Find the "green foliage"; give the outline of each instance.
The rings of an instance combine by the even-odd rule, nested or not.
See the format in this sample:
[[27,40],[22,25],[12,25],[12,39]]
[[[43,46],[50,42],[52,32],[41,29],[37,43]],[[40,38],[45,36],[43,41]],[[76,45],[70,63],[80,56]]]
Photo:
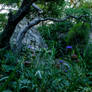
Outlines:
[[88,1],[83,2],[80,4],[80,8],[81,6],[86,9],[91,9],[92,7],[92,2],[88,0]]
[[[81,48],[85,47],[88,41],[89,28],[90,24],[90,19],[89,17],[85,17],[80,20],[68,19],[70,20],[66,21],[61,23],[59,23],[44,25],[40,26],[38,29],[43,37],[45,41],[48,46],[48,49],[40,49],[40,51],[30,51],[30,49],[27,49],[18,55],[15,54],[17,53],[12,53],[12,51],[0,50],[0,92],[50,92],[91,92],[92,90],[92,45],[88,45],[88,46],[85,51],[82,51],[82,57],[80,52]],[[63,8],[64,2],[64,0],[40,0],[35,3],[45,12],[40,16],[47,17],[59,17],[67,15],[75,15],[79,16],[82,15],[86,15],[86,14],[90,16],[90,13],[88,7],[87,9],[83,6],[84,7],[72,8]],[[6,4],[11,6],[15,4],[20,5],[21,1],[22,0],[0,0],[0,3]],[[1,30],[7,21],[6,16],[8,15],[1,15],[0,13],[0,21],[1,19],[0,26]],[[73,47],[71,53],[66,55],[66,48],[64,48],[68,45],[72,45]],[[77,56],[77,60],[72,60],[71,55],[72,54],[76,54]],[[31,13],[37,16],[36,11],[35,13],[33,9]],[[59,61],[61,60],[65,61],[62,63]],[[87,21],[87,23],[86,23],[82,21]],[[64,67],[68,65],[68,68]],[[65,15],[61,14],[63,12]],[[59,59],[57,61],[56,57],[57,58]],[[13,13],[15,12],[14,10]]]
[[73,21],[79,22],[83,21],[89,23],[90,23],[91,20],[90,19],[91,12],[90,9],[86,8],[85,8],[81,6],[82,7],[72,8],[66,8],[64,12],[66,15],[80,16],[82,16],[86,15],[86,16],[81,18],[77,20],[75,20]]
[[88,23],[83,23],[81,22],[74,24],[72,22],[66,21],[67,22],[52,24],[45,26],[44,24],[43,26],[38,28],[38,29],[43,37],[49,48],[53,48],[52,47],[56,48],[56,57],[57,57],[61,56],[65,54],[66,48],[64,48],[68,45],[72,45],[74,48],[78,47],[82,49],[83,50],[85,46],[86,46],[88,42],[89,34],[90,27]]
[[84,52],[84,58],[86,63],[89,70],[92,70],[92,44],[88,44],[88,45]]
[[69,21],[65,21],[67,22],[58,23],[47,25],[45,26],[44,24],[43,26],[38,28],[38,29],[43,37],[49,48],[53,48],[52,47],[56,48],[56,56],[58,56],[63,55],[63,51],[66,45],[65,40],[65,36],[66,38],[67,33],[70,29],[72,27],[72,23]]
[[64,0],[41,0],[43,1],[38,1],[38,5],[42,8],[43,12],[43,14],[41,14],[45,17],[60,17],[61,16],[64,5]]
[[0,0],[1,5],[2,4],[6,4],[9,5],[20,2],[22,0]]
[[7,21],[7,17],[6,19],[7,14],[0,14],[0,30],[1,32],[4,27]]
[[87,44],[88,40],[89,31],[90,29],[88,24],[86,23],[80,23],[82,22],[75,24],[68,33],[66,39],[67,44],[70,45],[78,46],[79,45],[83,45]]
[[[7,90],[11,91],[24,92],[24,91],[31,92],[29,91],[38,92],[44,92],[48,91],[57,92],[72,92],[77,91],[75,92],[82,91],[80,92],[87,90],[89,91],[87,92],[91,92],[91,88],[88,84],[88,80],[86,76],[85,69],[86,68],[80,67],[82,66],[78,63],[69,63],[69,58],[67,58],[66,63],[70,66],[69,70],[66,71],[68,72],[63,71],[62,65],[63,64],[58,61],[54,60],[53,56],[54,54],[54,52],[53,51],[49,52],[48,50],[44,49],[37,53],[35,53],[36,58],[34,59],[30,56],[29,63],[30,61],[30,64],[26,66],[25,61],[27,57],[24,56],[25,54],[19,58],[18,59],[17,57],[18,61],[17,65],[13,67],[13,70],[7,73],[6,71],[0,70],[0,91],[7,91]],[[6,66],[8,64],[4,63],[3,65],[8,69]],[[27,53],[30,55],[30,50],[28,51],[27,49]],[[5,59],[4,60],[5,63],[8,57]],[[10,54],[12,53],[10,52],[9,52]],[[81,62],[80,62],[81,64],[83,63]],[[12,62],[14,62],[13,60]],[[73,62],[72,60],[71,62]],[[10,65],[9,63],[8,65]],[[1,75],[2,73],[2,77]]]
[[86,9],[82,7],[78,8],[67,8],[65,11],[65,13],[68,15],[72,15],[70,14],[75,15],[81,15],[86,14],[90,15],[90,10],[88,9]]
[[83,55],[83,59],[86,65],[87,71],[87,76],[89,80],[88,82],[92,87],[92,70],[91,72],[92,68],[92,43],[90,44],[88,44],[88,45],[84,51]]

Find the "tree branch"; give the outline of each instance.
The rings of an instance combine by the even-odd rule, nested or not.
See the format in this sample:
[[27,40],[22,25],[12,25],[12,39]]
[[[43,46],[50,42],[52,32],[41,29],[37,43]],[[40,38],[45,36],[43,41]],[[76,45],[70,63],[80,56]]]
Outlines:
[[61,19],[49,18],[40,18],[40,21],[47,21],[48,20],[56,22],[62,22],[66,21],[66,20],[71,18],[79,20],[83,18],[84,17],[88,17],[88,15],[85,15],[77,16],[70,15],[64,18],[65,19]]
[[88,16],[86,15],[82,15],[78,17],[79,16],[73,16],[71,15],[64,18],[65,19],[61,19],[49,18],[43,18],[37,17],[30,22],[29,25],[28,24],[22,32],[21,30],[21,34],[20,32],[17,38],[17,47],[16,45],[17,49],[18,53],[21,49],[23,45],[22,42],[22,41],[27,31],[34,26],[38,24],[42,21],[47,21],[48,20],[56,22],[63,22],[70,18],[81,19],[83,17]]
[[43,13],[43,10],[40,8],[34,3],[32,5],[40,14]]
[[16,13],[17,14],[12,14],[12,12],[8,15],[12,15],[10,16],[9,16],[7,24],[4,29],[4,30],[0,35],[0,48],[2,48],[9,44],[10,39],[14,31],[17,24],[31,11],[29,11],[30,9],[30,5],[33,5],[31,4],[35,2],[38,0],[23,0],[22,4],[19,9]]
[[13,17],[14,20],[12,21],[16,21],[16,23],[20,21],[29,11],[30,9],[30,5],[38,0],[23,0],[22,4],[18,11],[17,12]]

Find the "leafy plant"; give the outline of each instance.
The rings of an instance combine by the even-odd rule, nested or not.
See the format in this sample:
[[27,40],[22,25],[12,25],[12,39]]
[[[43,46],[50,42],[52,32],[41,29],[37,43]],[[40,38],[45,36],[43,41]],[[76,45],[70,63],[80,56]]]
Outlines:
[[[31,63],[28,63],[25,61],[27,57],[25,59],[25,52],[20,58],[16,58],[18,59],[18,62],[16,66],[14,66],[10,64],[4,63],[5,62],[6,62],[8,57],[5,58],[3,62],[2,67],[0,72],[0,76],[1,76],[2,73],[3,75],[4,76],[0,77],[0,84],[1,85],[0,90],[4,90],[7,91],[7,90],[11,91],[15,91],[22,92],[26,90],[27,92],[34,91],[41,92],[46,91],[65,92],[78,91],[89,90],[89,92],[91,92],[91,88],[89,84],[90,81],[86,75],[86,70],[85,72],[86,67],[82,67],[83,63],[82,60],[85,60],[80,58],[79,57],[81,56],[78,56],[79,60],[81,62],[76,63],[73,61],[70,62],[70,59],[68,58],[62,61],[56,60],[55,59],[55,49],[53,48],[50,52],[46,49],[44,49],[40,51],[35,53],[36,55],[36,57],[32,59],[32,56],[30,55],[30,50],[28,51],[27,49],[27,55],[31,56],[27,59],[29,60],[27,61]],[[62,62],[65,62],[64,63],[69,66],[68,70],[63,70],[64,66],[63,68]],[[11,52],[7,53],[10,54],[10,53]],[[14,61],[11,62],[14,63]],[[3,68],[4,70],[4,71],[2,70]],[[6,72],[9,71],[11,72]],[[2,60],[1,61],[2,63]],[[7,67],[8,66],[10,67]],[[11,70],[13,71],[10,71]]]
[[86,23],[80,23],[82,22],[75,24],[68,33],[66,39],[67,44],[75,46],[81,46],[79,47],[84,46],[88,43],[89,31],[89,25]]
[[41,25],[38,29],[43,37],[49,48],[53,48],[52,47],[56,48],[56,57],[62,56],[64,53],[65,49],[64,49],[66,46],[65,38],[67,33],[70,29],[72,27],[72,23],[69,21],[65,21],[67,22],[53,24],[47,25],[43,25],[41,28]]

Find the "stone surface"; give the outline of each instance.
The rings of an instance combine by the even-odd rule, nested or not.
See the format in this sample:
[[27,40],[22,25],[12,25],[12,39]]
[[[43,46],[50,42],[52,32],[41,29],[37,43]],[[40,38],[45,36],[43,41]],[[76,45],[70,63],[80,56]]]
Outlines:
[[[47,47],[43,39],[40,34],[36,29],[37,28],[33,28],[32,26],[32,28],[28,30],[24,37],[22,41],[23,46],[28,47],[30,44],[31,48],[37,50],[35,49],[46,48]],[[18,47],[19,45],[17,43],[19,36],[18,38],[19,35],[28,24],[29,20],[25,18],[16,26],[16,27],[15,31],[11,38],[10,42],[11,46],[11,49],[15,51],[18,51]],[[19,48],[22,49],[22,48],[23,47]]]

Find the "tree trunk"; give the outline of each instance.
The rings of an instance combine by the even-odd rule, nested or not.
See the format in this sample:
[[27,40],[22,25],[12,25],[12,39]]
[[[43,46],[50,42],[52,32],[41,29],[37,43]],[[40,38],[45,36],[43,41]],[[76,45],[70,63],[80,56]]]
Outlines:
[[5,48],[3,47],[9,46],[9,42],[12,35],[14,31],[17,24],[31,11],[29,11],[30,9],[30,4],[31,6],[33,2],[38,1],[36,0],[23,0],[21,7],[19,9],[16,13],[16,14],[13,15],[12,13],[9,13],[9,16],[7,24],[5,27],[4,31],[0,34],[0,48]]

